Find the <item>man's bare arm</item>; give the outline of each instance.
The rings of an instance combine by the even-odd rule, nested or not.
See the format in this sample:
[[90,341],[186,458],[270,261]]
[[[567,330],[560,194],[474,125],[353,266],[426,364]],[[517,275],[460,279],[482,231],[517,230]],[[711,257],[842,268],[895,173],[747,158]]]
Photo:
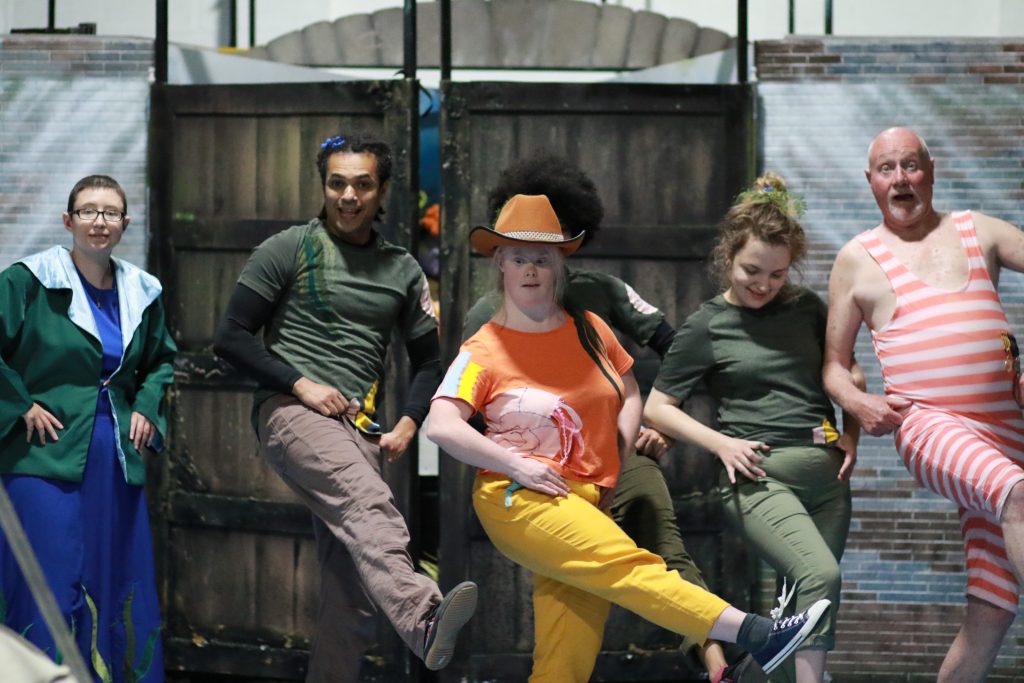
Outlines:
[[[972,216],[981,245],[986,254],[994,250],[996,271],[991,274],[993,280],[998,283],[998,267],[1003,266],[1016,271],[1024,271],[1024,232],[1008,222],[979,213],[973,213]],[[991,270],[992,263],[990,260],[989,265]]]
[[829,284],[829,308],[823,369],[823,380],[829,396],[847,412],[853,415],[867,433],[878,436],[892,432],[902,421],[901,410],[909,405],[898,398],[869,394],[858,387],[853,372],[853,351],[858,331],[865,320],[862,309],[856,298],[856,286],[862,258],[870,258],[859,244],[850,242],[841,249],[834,263]]
[[851,249],[854,245],[849,242],[837,255],[830,275],[828,297],[828,316],[824,354],[823,377],[826,389],[834,401],[847,411],[859,392],[851,373],[854,345],[858,331],[864,320],[860,310],[853,297],[853,285],[857,264]]

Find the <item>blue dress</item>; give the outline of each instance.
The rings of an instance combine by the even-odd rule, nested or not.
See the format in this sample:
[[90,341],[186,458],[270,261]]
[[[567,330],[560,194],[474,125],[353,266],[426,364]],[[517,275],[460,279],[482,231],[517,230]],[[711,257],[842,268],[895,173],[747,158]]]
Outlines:
[[[143,487],[128,484],[116,450],[116,425],[105,383],[120,365],[123,350],[117,289],[103,290],[93,287],[79,274],[102,340],[103,358],[93,429],[83,479],[78,483],[25,475],[3,475],[3,481],[58,604],[71,628],[80,651],[99,683],[159,683],[164,681],[159,611],[149,521]],[[5,623],[59,662],[62,658],[4,537],[0,533],[0,615]]]

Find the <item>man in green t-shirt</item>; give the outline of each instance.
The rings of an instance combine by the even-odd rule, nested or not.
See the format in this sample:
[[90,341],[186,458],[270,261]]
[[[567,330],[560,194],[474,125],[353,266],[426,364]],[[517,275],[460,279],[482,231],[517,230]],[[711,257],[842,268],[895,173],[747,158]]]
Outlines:
[[[416,572],[407,550],[410,534],[381,473],[381,456],[394,461],[406,451],[425,415],[441,377],[437,325],[423,272],[409,253],[383,239],[372,224],[382,214],[391,170],[391,152],[384,142],[365,136],[328,137],[317,155],[317,165],[323,184],[324,203],[319,217],[276,234],[257,247],[240,275],[215,339],[215,351],[257,382],[253,417],[263,456],[312,511],[321,573],[318,624],[306,681],[318,683],[353,683],[359,679],[359,661],[373,638],[374,614],[379,608],[411,650],[433,671],[449,663],[459,631],[476,607],[476,585],[464,581],[442,598],[435,581]],[[376,408],[388,343],[394,331],[404,339],[412,368],[409,397],[397,422],[387,431],[376,422]]]

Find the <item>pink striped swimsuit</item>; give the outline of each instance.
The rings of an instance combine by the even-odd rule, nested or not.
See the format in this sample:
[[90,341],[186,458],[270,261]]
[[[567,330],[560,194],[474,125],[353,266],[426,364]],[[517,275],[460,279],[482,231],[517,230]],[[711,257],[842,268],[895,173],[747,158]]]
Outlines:
[[897,298],[893,318],[879,330],[872,330],[873,345],[881,366],[886,393],[908,399],[913,403],[895,437],[896,447],[910,473],[925,487],[957,503],[965,541],[968,577],[967,594],[1014,613],[1019,601],[1019,587],[1007,558],[1000,522],[1003,504],[1013,486],[1024,479],[1024,418],[1012,392],[1020,368],[1008,323],[991,280],[969,211],[952,215],[967,254],[969,270],[968,282],[956,291],[945,291],[924,283],[909,271],[870,229],[856,237],[887,275]]

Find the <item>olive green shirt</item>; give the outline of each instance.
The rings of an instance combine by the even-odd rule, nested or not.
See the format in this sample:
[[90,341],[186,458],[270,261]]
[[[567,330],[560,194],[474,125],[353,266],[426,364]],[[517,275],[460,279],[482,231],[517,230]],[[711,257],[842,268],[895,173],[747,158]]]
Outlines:
[[[304,225],[293,226],[271,237],[256,248],[237,281],[276,305],[272,317],[265,328],[264,341],[269,352],[314,381],[338,388],[346,398],[359,398],[364,414],[356,424],[365,431],[376,431],[372,421],[384,369],[386,353],[392,333],[396,331],[406,340],[415,339],[438,329],[426,279],[416,260],[404,249],[388,242],[376,233],[367,245],[353,245],[331,236],[319,218]],[[255,396],[257,406],[274,392],[261,386]]]
[[[730,437],[766,442],[769,446],[808,446],[836,439],[834,409],[824,390],[821,374],[827,313],[826,305],[816,294],[804,288],[797,288],[794,296],[775,300],[759,310],[729,304],[722,295],[705,302],[681,326],[662,364],[654,385],[659,391],[684,401],[702,381],[718,406],[718,430]],[[832,430],[822,433],[825,420]]]

